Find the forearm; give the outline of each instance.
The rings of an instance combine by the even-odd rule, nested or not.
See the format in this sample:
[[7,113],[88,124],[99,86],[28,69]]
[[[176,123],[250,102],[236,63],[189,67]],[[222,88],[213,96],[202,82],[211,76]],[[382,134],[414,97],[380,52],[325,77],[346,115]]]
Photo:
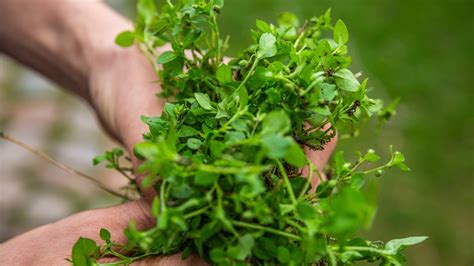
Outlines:
[[114,39],[117,33],[131,27],[128,21],[113,11],[99,0],[1,0],[0,5],[0,52],[3,52],[48,77],[65,88],[73,91],[90,101],[92,96],[89,87],[89,77],[94,64],[119,48],[114,45]]

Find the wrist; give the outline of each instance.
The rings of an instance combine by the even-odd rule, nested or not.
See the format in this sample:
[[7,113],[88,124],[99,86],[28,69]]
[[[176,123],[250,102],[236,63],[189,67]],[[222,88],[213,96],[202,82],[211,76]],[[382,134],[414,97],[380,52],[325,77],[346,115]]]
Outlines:
[[115,49],[114,40],[116,34],[125,29],[132,27],[127,20],[116,13],[99,0],[86,0],[82,1],[70,0],[1,0],[0,5],[0,16],[3,20],[0,24],[0,51],[3,52],[51,79],[60,85],[90,100],[90,93],[88,84],[89,76],[94,65],[102,53]]
[[101,1],[84,1],[66,0],[67,3],[63,5],[64,11],[59,13],[66,17],[58,19],[68,24],[67,28],[75,41],[80,54],[80,59],[82,68],[87,86],[86,91],[86,99],[93,104],[91,96],[96,88],[90,85],[91,77],[94,72],[105,67],[114,67],[114,59],[123,53],[127,53],[126,49],[123,49],[115,44],[115,37],[122,31],[132,28],[132,24],[125,18],[113,10]]
[[[142,62],[140,57],[141,55],[136,47],[131,47],[126,49],[114,47],[108,50],[97,50],[94,54],[95,60],[91,65],[88,77],[89,97],[89,102],[94,109],[102,125],[110,135],[123,144],[127,146],[127,136],[125,136],[127,129],[126,123],[129,119],[129,113],[135,111],[128,109],[127,101],[130,97],[126,93],[133,93],[133,89],[128,86],[129,82],[133,82],[133,71],[141,71],[135,67],[132,67],[137,65],[137,61]],[[128,114],[123,112],[127,110]],[[138,115],[137,119],[141,118]]]

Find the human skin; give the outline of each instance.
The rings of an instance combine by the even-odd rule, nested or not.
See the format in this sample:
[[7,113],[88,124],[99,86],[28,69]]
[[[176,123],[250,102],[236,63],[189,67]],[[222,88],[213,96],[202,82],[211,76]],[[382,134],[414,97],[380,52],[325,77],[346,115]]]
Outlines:
[[[160,90],[155,73],[149,63],[136,46],[124,49],[114,45],[115,36],[121,31],[132,28],[132,24],[126,19],[116,13],[99,0],[0,0],[0,51],[49,78],[61,86],[85,99],[95,111],[104,129],[130,152],[136,142],[141,141],[143,133],[147,131],[147,126],[140,121],[140,115],[156,116],[161,113],[164,101],[153,96]],[[70,264],[63,259],[69,257],[74,242],[81,236],[90,238],[100,243],[99,232],[100,228],[106,228],[112,233],[112,240],[123,244],[126,240],[123,231],[131,220],[135,220],[140,228],[152,227],[155,221],[149,214],[148,198],[108,208],[84,211],[53,223],[42,226],[0,244],[0,256],[4,265],[55,265]],[[172,256],[151,258],[139,263],[149,265],[197,265],[204,262],[195,255],[183,262],[177,254]],[[335,145],[335,140],[329,143],[324,151],[307,151],[309,157],[320,170],[327,161]],[[312,185],[318,184],[316,175]],[[135,166],[140,163],[133,158]]]

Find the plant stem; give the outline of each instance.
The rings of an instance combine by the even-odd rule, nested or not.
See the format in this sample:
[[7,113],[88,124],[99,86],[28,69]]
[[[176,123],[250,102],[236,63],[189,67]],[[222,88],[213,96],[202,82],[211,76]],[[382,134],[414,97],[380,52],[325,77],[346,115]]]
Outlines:
[[160,198],[161,212],[163,212],[166,208],[165,196],[165,192],[166,180],[163,179],[162,182],[160,189]]
[[291,219],[286,219],[286,222],[290,225],[294,227],[300,231],[303,232],[307,232],[307,230],[296,222]]
[[139,47],[140,49],[143,53],[149,62],[152,66],[156,74],[158,75],[159,71],[159,69],[155,62],[156,61],[152,58],[152,54],[150,54],[150,50],[149,50],[148,46],[146,46],[142,44],[140,44]]
[[371,169],[363,172],[365,174],[369,174],[375,172],[375,171],[383,169],[388,167],[387,165],[384,165],[380,166],[376,168]]
[[241,82],[236,90],[237,91],[239,91],[248,80],[258,64],[260,60],[259,56],[258,58],[257,56],[251,68],[247,74],[242,82]]
[[279,230],[274,229],[269,227],[262,226],[257,224],[248,223],[234,220],[230,220],[232,224],[238,227],[241,227],[259,230],[282,236],[296,240],[300,241],[301,239],[299,236],[289,233]]
[[170,0],[166,0],[167,4],[172,8],[174,8],[174,6],[171,2]]
[[252,165],[248,166],[236,167],[223,167],[201,164],[198,168],[203,171],[213,173],[222,174],[226,174],[247,173],[258,173],[263,172],[269,169],[271,167],[265,165],[261,166]]
[[115,169],[116,170],[120,173],[127,179],[131,182],[135,182],[135,180],[126,173],[125,172],[123,169],[117,166]]
[[221,127],[216,133],[215,136],[222,132],[226,130],[229,125],[236,119],[238,118],[247,111],[246,107],[242,110],[237,112],[223,125]]
[[[388,251],[384,250],[382,250],[370,247],[356,246],[346,246],[342,248],[345,250],[356,251],[371,252],[386,256],[388,255],[392,255],[392,253]],[[332,247],[333,250],[338,249],[338,247]]]
[[279,170],[283,177],[288,193],[293,204],[294,205],[296,206],[297,202],[296,198],[287,174],[285,169],[284,168],[284,167],[280,160],[276,160]]
[[351,168],[350,172],[353,172],[364,162],[366,161],[362,158],[360,160],[356,162],[352,169]]
[[116,196],[120,198],[128,201],[132,199],[127,196],[113,190],[109,188],[104,184],[95,178],[87,175],[76,170],[59,162],[52,158],[48,155],[43,152],[38,150],[19,140],[2,132],[0,134],[0,138],[15,144],[27,150],[33,154],[38,156],[49,162],[59,168],[68,173],[72,175],[80,176],[93,182],[101,189],[107,192],[112,195]]
[[126,256],[117,252],[112,249],[111,249],[107,251],[109,252],[109,253],[114,256],[123,260],[128,261],[132,259],[132,258]]
[[219,40],[220,36],[217,22],[216,17],[217,16],[212,16],[212,20],[214,28],[214,32],[215,36],[214,35],[215,40],[216,58],[216,68],[220,62],[220,44]]
[[184,219],[188,219],[203,213],[209,209],[211,207],[207,206],[205,207],[204,207],[195,211],[189,213],[184,216]]
[[299,44],[303,38],[306,34],[307,21],[306,20],[301,30],[301,32],[298,37],[294,44],[294,48],[297,49]]
[[[311,184],[312,179],[314,170],[314,166],[310,160],[308,159],[307,158],[309,169],[309,174],[306,181],[305,185],[303,189],[300,193],[298,197],[298,199],[301,199],[304,195],[308,189]],[[319,171],[318,172],[319,174]]]
[[333,266],[337,266],[337,261],[335,257],[335,255],[329,246],[328,246],[326,250],[327,250],[328,256],[330,261],[330,265]]

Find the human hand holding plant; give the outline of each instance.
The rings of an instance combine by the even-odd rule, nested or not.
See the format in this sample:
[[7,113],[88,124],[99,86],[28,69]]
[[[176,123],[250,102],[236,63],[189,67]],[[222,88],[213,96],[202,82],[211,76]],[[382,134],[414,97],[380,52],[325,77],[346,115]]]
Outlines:
[[[113,53],[98,61],[90,80],[93,102],[104,126],[132,152],[135,143],[142,139],[142,134],[147,130],[145,125],[139,118],[141,114],[156,115],[161,113],[162,106],[156,98],[148,96],[154,94],[159,85],[153,82],[155,75],[142,53],[134,49],[128,49]],[[151,215],[149,203],[145,200],[140,200],[108,208],[86,211],[71,216],[60,221],[37,228],[5,243],[0,246],[1,254],[8,254],[8,261],[19,265],[35,263],[39,265],[49,265],[68,264],[62,259],[69,257],[73,243],[80,237],[86,237],[100,242],[97,232],[104,227],[108,229],[113,237],[113,241],[117,243],[127,243],[122,230],[127,227],[130,221],[135,221],[138,228],[145,229],[154,225],[154,219]],[[138,264],[149,265],[197,265],[204,262],[195,256],[183,261],[178,253],[177,255],[147,258]],[[310,151],[310,155],[317,166],[322,167],[330,156],[333,145],[328,149],[321,151]],[[42,239],[52,239],[44,245],[38,244]],[[26,249],[32,250],[26,253],[17,252]],[[109,259],[104,259],[100,262],[112,261]],[[127,62],[126,66],[122,62]]]
[[[156,75],[143,54],[138,48],[122,49],[112,44],[117,32],[131,26],[129,22],[111,11],[99,2],[55,1],[2,1],[0,11],[2,19],[0,50],[35,69],[88,100],[94,108],[104,128],[132,153],[134,144],[140,141],[148,128],[140,119],[141,115],[156,116],[161,114],[164,101],[152,96],[159,90]],[[153,227],[147,201],[141,200],[109,208],[82,212],[52,224],[46,225],[26,233],[1,245],[0,250],[12,263],[19,264],[62,264],[64,258],[69,257],[72,244],[81,236],[100,241],[97,232],[102,227],[108,228],[113,236],[113,240],[118,243],[126,243],[122,232],[131,220],[136,221],[139,228]],[[312,157],[318,166],[322,166],[329,156],[330,148],[325,152],[312,152]],[[184,262],[176,255],[165,259],[161,258],[149,259],[146,261],[152,263],[163,261],[176,265]],[[56,23],[64,28],[53,28],[48,25],[45,16],[56,19]],[[34,8],[36,16],[22,11],[24,7]],[[59,46],[57,42],[71,43],[69,46]],[[55,239],[45,244],[44,239]],[[18,252],[30,248],[28,253]],[[135,167],[139,162],[134,158]],[[81,16],[81,24],[76,23]],[[44,36],[54,36],[49,39]]]
[[[381,158],[371,149],[364,154],[356,152],[357,159],[354,163],[346,162],[341,151],[336,156],[328,171],[332,177],[329,182],[319,175],[320,165],[315,165],[313,156],[306,157],[302,149],[319,150],[327,148],[338,132],[353,135],[357,133],[357,125],[376,114],[383,120],[393,113],[393,105],[382,110],[382,101],[367,96],[367,79],[361,83],[348,68],[351,61],[347,54],[348,31],[340,19],[333,27],[329,10],[321,16],[305,21],[301,28],[297,17],[287,12],[281,16],[276,26],[257,19],[257,29],[252,31],[253,44],[228,63],[223,62],[222,55],[228,43],[220,37],[216,17],[223,5],[223,0],[169,1],[158,11],[151,0],[139,0],[137,8],[138,14],[135,30],[121,33],[117,38],[118,45],[129,47],[136,41],[153,66],[162,86],[160,96],[169,100],[164,106],[161,116],[143,116],[142,120],[150,127],[142,142],[134,146],[134,153],[144,161],[138,169],[147,176],[142,181],[143,187],[152,187],[157,193],[152,202],[152,213],[158,222],[154,227],[143,231],[130,224],[125,233],[130,243],[124,246],[107,240],[105,245],[97,245],[92,241],[79,240],[73,247],[73,262],[80,264],[78,258],[91,263],[104,256],[115,255],[114,248],[131,253],[129,257],[121,258],[121,263],[128,264],[144,257],[182,252],[184,259],[195,251],[206,260],[220,265],[281,263],[302,264],[320,263],[333,265],[361,260],[366,260],[398,265],[404,261],[401,252],[405,246],[422,242],[425,236],[391,240],[386,245],[353,237],[357,230],[370,224],[375,209],[374,202],[361,191],[365,177],[373,173],[380,177],[384,170],[393,167],[408,170],[401,153],[390,148],[391,157],[388,163],[363,171],[361,165],[376,162]],[[107,161],[109,166],[121,171],[116,158],[122,154],[115,152],[96,157],[95,162]],[[313,176],[319,176],[320,186],[315,190],[308,189]],[[171,49],[155,52],[165,42],[171,43]]]
[[[71,265],[65,259],[71,256],[71,248],[74,243],[80,237],[87,237],[100,242],[97,233],[103,226],[107,226],[113,236],[113,240],[123,244],[127,241],[123,233],[123,229],[126,228],[131,220],[136,221],[137,227],[144,229],[153,226],[154,221],[149,214],[149,204],[143,200],[139,200],[120,205],[102,209],[90,210],[78,213],[54,223],[49,224],[39,227],[12,239],[0,245],[0,254],[5,265]],[[159,257],[150,258],[138,265],[199,265],[203,264],[199,258],[194,256],[185,261],[181,260],[180,256],[163,256]],[[100,262],[112,262],[115,260],[105,258]]]
[[[0,51],[35,69],[65,87],[80,95],[90,102],[107,131],[126,147],[131,148],[136,141],[140,139],[145,128],[139,120],[141,114],[159,115],[162,105],[153,96],[157,89],[156,79],[145,58],[138,50],[117,48],[114,42],[115,35],[125,27],[130,27],[130,23],[99,1],[29,1],[12,1],[6,0],[0,2]],[[98,230],[106,224],[113,236],[114,241],[125,243],[123,231],[131,220],[136,221],[138,227],[143,228],[151,226],[148,202],[143,199],[108,208],[85,211],[56,222],[39,227],[1,244],[0,251],[4,263],[10,265],[53,265],[70,264],[64,259],[70,257],[72,244],[82,235],[100,242]],[[173,262],[174,257],[151,259],[150,263],[187,264],[181,260]]]
[[[149,202],[153,195],[146,193],[148,199],[103,210],[87,212],[54,224],[55,231],[37,229],[0,247],[11,252],[25,243],[33,242],[46,234],[65,238],[60,245],[69,246],[71,237],[84,236],[73,246],[72,259],[76,265],[84,265],[113,255],[123,263],[133,262],[153,256],[183,251],[186,257],[194,250],[213,263],[274,262],[311,263],[321,261],[334,265],[341,261],[367,259],[393,263],[403,261],[400,252],[404,247],[422,241],[423,237],[392,240],[384,248],[379,243],[348,238],[371,219],[374,208],[359,191],[367,174],[378,174],[393,166],[406,170],[402,153],[391,151],[391,160],[384,165],[365,171],[358,169],[363,162],[374,162],[380,159],[372,150],[365,154],[357,153],[358,160],[352,164],[345,161],[341,153],[337,154],[330,171],[333,181],[324,181],[315,193],[303,176],[313,177],[313,187],[324,178],[315,173],[321,170],[334,147],[336,131],[347,126],[352,127],[365,117],[383,113],[380,102],[366,96],[366,80],[361,84],[348,68],[350,61],[346,54],[348,37],[347,29],[341,20],[332,27],[329,10],[323,16],[312,18],[299,28],[297,20],[292,14],[285,14],[276,27],[259,20],[253,35],[255,43],[227,65],[222,63],[222,53],[226,44],[220,37],[215,17],[224,1],[170,2],[159,15],[150,0],[139,0],[139,18],[134,32],[126,32],[118,43],[130,46],[135,38],[156,69],[150,68],[145,58],[136,47],[126,50],[119,50],[110,44],[117,31],[130,27],[128,22],[94,1],[87,2],[67,1],[29,2],[6,0],[3,17],[16,18],[12,10],[21,14],[21,3],[39,7],[64,27],[53,28],[39,20],[13,27],[0,27],[1,36],[7,36],[5,43],[0,42],[0,48],[86,98],[95,109],[104,127],[133,154],[132,149],[146,162],[139,167],[146,175],[144,186],[160,190],[159,197],[153,198],[151,214],[138,207]],[[102,217],[119,213],[124,205],[132,213],[108,223]],[[87,216],[89,224],[82,230],[62,236],[82,222],[82,214]],[[164,97],[177,96],[170,104],[150,96],[159,91]],[[90,231],[99,227],[110,229],[100,231],[104,246]],[[127,246],[121,233],[125,221],[133,221],[126,230]],[[173,48],[157,48],[164,39],[173,43]],[[321,38],[322,31],[334,31],[334,38]],[[18,49],[24,39],[32,39],[33,45]],[[206,30],[211,32],[205,46],[200,40]],[[181,259],[175,255],[168,258],[175,264]],[[149,127],[150,133],[139,119],[140,115]],[[166,69],[159,72],[155,60]],[[136,145],[145,131],[144,143]],[[305,157],[303,148],[313,150]],[[162,89],[155,82],[158,73]],[[191,58],[184,55],[191,48]],[[97,158],[97,163],[109,158]],[[134,158],[134,167],[140,163]],[[308,169],[299,172],[306,165]],[[50,254],[46,246],[44,252]]]

